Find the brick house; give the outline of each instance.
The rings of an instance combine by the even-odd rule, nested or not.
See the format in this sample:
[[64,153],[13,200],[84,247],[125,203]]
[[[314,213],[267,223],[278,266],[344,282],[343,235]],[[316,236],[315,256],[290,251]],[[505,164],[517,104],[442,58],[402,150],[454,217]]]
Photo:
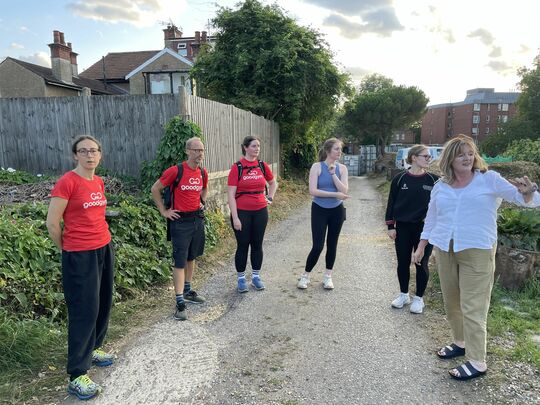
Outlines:
[[9,57],[0,63],[0,97],[7,98],[30,97],[77,96],[82,94],[84,88],[88,88],[93,95],[104,95],[121,94],[118,89],[104,86],[102,82],[78,76],[77,53],[73,52],[71,43],[64,43],[64,33],[57,31],[53,31],[53,43],[49,44],[51,52],[51,68],[30,63]]
[[131,52],[110,53],[81,73],[82,77],[89,78],[120,87],[129,94],[156,94],[177,93],[179,84],[185,86],[190,94],[193,87],[189,74],[198,52],[203,44],[211,45],[214,41],[213,37],[208,36],[206,31],[196,31],[194,37],[183,37],[182,30],[170,23],[164,31],[164,49],[160,50]]
[[449,139],[459,134],[465,134],[473,137],[475,141],[480,142],[492,133],[496,132],[498,124],[506,122],[517,113],[516,102],[520,93],[514,92],[495,92],[493,88],[477,88],[467,91],[466,97],[463,102],[441,104],[430,106],[422,119],[421,142],[425,144],[443,144]]

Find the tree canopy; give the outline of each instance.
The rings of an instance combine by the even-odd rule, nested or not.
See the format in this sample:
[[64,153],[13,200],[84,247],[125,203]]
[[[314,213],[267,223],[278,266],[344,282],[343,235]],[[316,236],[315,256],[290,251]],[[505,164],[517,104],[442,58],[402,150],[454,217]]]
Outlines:
[[521,93],[517,101],[517,114],[505,124],[500,125],[496,133],[488,137],[482,142],[481,147],[482,151],[489,155],[494,156],[504,153],[512,143],[521,139],[540,139],[540,54],[535,57],[533,64],[533,68],[529,69],[524,67],[518,70],[518,73],[521,78],[519,86]]
[[408,128],[419,120],[425,112],[428,100],[423,91],[415,87],[398,86],[394,85],[392,80],[383,76],[377,74],[366,77],[361,83],[358,94],[344,106],[344,113],[341,119],[341,128],[353,139],[360,143],[375,142],[378,146],[380,154],[384,154],[384,147],[389,141],[394,131]]
[[347,87],[347,76],[341,73],[333,63],[331,52],[319,33],[309,28],[300,26],[276,5],[264,6],[257,0],[246,0],[235,10],[223,7],[212,22],[217,31],[215,47],[208,47],[200,53],[193,69],[192,74],[203,96],[217,101],[232,104],[278,122],[283,143],[292,155],[307,147],[313,151],[307,159],[311,160],[314,155],[314,145],[322,134],[314,134],[314,129],[327,127],[323,122],[331,120],[341,95]]

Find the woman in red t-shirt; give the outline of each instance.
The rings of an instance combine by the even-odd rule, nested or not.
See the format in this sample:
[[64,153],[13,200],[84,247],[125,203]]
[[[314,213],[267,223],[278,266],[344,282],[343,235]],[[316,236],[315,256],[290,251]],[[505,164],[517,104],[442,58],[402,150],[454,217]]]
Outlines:
[[[80,399],[89,399],[101,392],[101,387],[88,377],[87,371],[92,365],[107,366],[113,363],[113,356],[100,350],[107,331],[112,300],[114,273],[114,257],[108,225],[105,220],[106,200],[103,180],[94,174],[101,158],[101,144],[92,136],[85,135],[78,138],[72,145],[73,158],[77,163],[76,168],[62,176],[53,188],[47,218],[47,226],[51,239],[62,252],[62,277],[65,299],[68,311],[68,352],[67,371],[70,376],[68,392],[75,395]],[[62,230],[61,220],[65,223]]]
[[[265,231],[268,220],[268,214],[267,205],[272,202],[278,185],[269,166],[264,162],[258,160],[260,149],[260,139],[254,136],[247,136],[242,143],[242,153],[244,157],[232,165],[228,178],[228,202],[231,214],[231,222],[237,242],[237,248],[235,256],[235,263],[238,279],[238,291],[242,293],[248,291],[248,287],[245,272],[249,247],[251,247],[251,258],[252,275],[251,284],[257,291],[265,288],[260,276],[263,257],[262,245]],[[268,195],[265,196],[265,190],[268,182]]]

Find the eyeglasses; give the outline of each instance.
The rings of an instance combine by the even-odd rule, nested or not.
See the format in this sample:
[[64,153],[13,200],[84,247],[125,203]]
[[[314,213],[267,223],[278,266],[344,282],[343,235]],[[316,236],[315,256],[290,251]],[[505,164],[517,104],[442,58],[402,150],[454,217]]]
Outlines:
[[84,156],[92,155],[96,155],[100,153],[101,151],[98,149],[88,149],[82,148],[77,150],[77,153]]
[[187,149],[193,151],[197,153],[202,153],[206,151],[203,149],[193,149],[189,148]]
[[420,155],[416,155],[416,156],[425,158],[427,160],[431,160],[432,158],[433,157],[429,154],[424,154],[426,155],[418,154]]

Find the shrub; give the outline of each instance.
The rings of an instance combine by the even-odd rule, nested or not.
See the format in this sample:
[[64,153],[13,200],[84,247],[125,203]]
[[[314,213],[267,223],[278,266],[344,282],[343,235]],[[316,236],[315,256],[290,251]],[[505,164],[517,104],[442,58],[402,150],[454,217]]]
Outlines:
[[540,139],[533,140],[531,139],[523,139],[512,142],[509,146],[504,153],[504,156],[508,156],[513,158],[515,160],[533,162],[540,165]]
[[533,251],[540,251],[540,211],[537,209],[523,209],[505,208],[500,210],[498,217],[498,232],[499,236],[498,240],[501,245],[509,247]]
[[17,170],[0,168],[0,184],[15,185],[34,183],[41,181],[48,177],[41,175],[35,175],[22,171]]
[[171,119],[165,126],[165,133],[158,146],[155,159],[149,162],[144,162],[141,166],[141,183],[144,189],[148,190],[156,180],[160,177],[164,170],[181,162],[187,158],[185,150],[185,144],[187,140],[193,137],[198,137],[202,138],[202,131],[194,122],[184,121],[181,117],[177,116]]

